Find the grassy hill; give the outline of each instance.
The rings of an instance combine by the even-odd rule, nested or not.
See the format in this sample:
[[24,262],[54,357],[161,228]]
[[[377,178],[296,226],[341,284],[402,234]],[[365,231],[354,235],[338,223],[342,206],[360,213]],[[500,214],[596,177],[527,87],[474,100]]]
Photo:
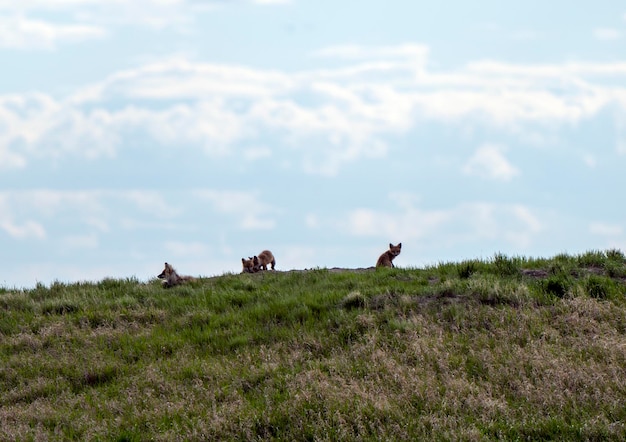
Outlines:
[[442,264],[424,269],[323,269],[220,276],[165,290],[158,281],[104,280],[98,283],[54,284],[26,290],[0,289],[0,440],[463,440],[622,440],[626,438],[626,257],[618,250],[535,259],[497,255],[491,259]]

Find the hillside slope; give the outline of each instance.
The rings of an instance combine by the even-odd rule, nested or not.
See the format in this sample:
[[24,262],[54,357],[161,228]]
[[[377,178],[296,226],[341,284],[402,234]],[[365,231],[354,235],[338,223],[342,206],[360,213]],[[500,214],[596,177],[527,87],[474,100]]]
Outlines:
[[446,263],[423,269],[334,270],[320,269],[296,272],[268,272],[205,278],[166,291],[157,281],[112,280],[90,283],[40,285],[31,290],[0,289],[0,440],[481,440],[512,439],[623,440],[626,436],[626,272],[624,255],[617,249],[574,256],[561,255],[545,260],[496,255],[491,260]]

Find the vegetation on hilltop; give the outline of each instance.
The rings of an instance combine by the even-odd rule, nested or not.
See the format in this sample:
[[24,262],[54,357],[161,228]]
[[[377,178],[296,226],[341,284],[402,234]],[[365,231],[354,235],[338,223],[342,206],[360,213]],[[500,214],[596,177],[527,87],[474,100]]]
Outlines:
[[626,259],[619,250],[537,259],[496,255],[492,259],[445,263],[423,269],[385,269],[357,271],[328,269],[234,275],[206,278],[165,291],[157,281],[105,280],[98,283],[54,284],[26,290],[0,289],[0,440],[496,440],[623,440],[626,436]]

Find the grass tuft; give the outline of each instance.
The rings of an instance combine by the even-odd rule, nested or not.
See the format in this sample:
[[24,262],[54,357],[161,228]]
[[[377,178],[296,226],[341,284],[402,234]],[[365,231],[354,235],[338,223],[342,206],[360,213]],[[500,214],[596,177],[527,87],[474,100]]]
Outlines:
[[459,278],[466,279],[470,278],[473,274],[477,272],[478,266],[477,261],[464,261],[457,266],[457,270]]
[[566,276],[561,274],[557,275],[552,275],[547,278],[543,283],[543,288],[547,294],[560,298],[564,298],[568,294],[571,284],[569,280]]
[[520,271],[520,267],[518,262],[514,259],[506,256],[498,252],[494,257],[493,262],[494,269],[496,274],[501,277],[506,277],[515,276],[519,275]]
[[360,309],[364,308],[367,304],[367,299],[359,292],[351,292],[343,298],[341,302],[341,306],[345,309]]

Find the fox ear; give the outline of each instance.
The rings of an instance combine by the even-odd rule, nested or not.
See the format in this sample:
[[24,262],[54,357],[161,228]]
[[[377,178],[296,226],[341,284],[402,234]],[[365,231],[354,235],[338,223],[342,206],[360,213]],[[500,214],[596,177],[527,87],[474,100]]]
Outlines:
[[390,243],[389,242],[389,247],[391,248],[394,246]]
[[402,243],[399,243],[398,246],[400,249],[402,247]]
[[242,263],[246,263],[245,262],[244,258],[240,259],[242,260]]

